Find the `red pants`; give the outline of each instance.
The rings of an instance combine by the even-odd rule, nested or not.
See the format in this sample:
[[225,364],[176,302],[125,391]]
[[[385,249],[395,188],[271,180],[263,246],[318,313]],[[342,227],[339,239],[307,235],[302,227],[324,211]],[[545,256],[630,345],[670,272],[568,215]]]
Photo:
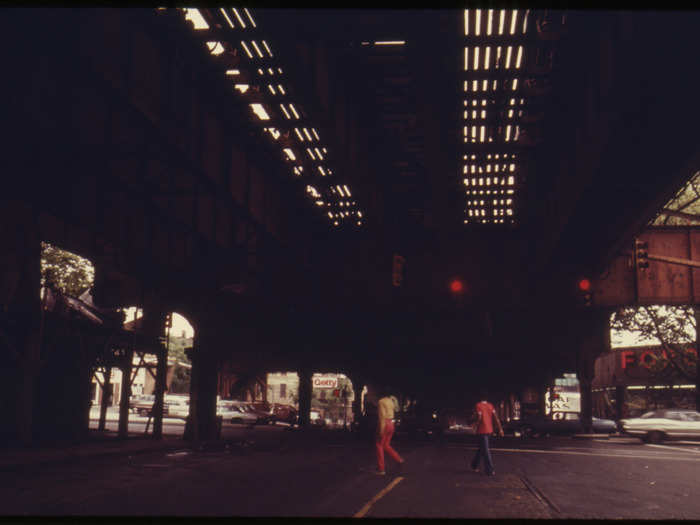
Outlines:
[[397,462],[403,462],[403,460],[395,450],[389,445],[394,432],[394,422],[390,419],[386,419],[385,426],[382,435],[378,437],[375,443],[376,449],[378,467],[379,471],[385,471],[384,450]]

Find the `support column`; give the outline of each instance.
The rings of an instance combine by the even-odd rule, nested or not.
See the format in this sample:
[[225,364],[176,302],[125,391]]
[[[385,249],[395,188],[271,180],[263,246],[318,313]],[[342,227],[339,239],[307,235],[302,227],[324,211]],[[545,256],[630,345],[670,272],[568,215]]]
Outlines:
[[696,341],[695,345],[696,353],[696,368],[695,391],[695,401],[696,411],[700,411],[700,323],[699,325],[700,317],[700,305],[694,305],[694,311],[696,331]]
[[197,324],[193,351],[191,352],[192,370],[191,377],[189,438],[195,442],[219,439],[216,412],[216,402],[218,374],[218,366],[216,350],[222,345],[221,335],[225,333],[222,327],[212,320],[201,321],[206,318],[203,314]]
[[40,290],[40,264],[41,250],[36,211],[29,206],[18,201],[0,199],[0,233],[3,239],[3,248],[0,252],[0,349],[9,359],[4,371],[0,373],[0,407],[7,416],[6,420],[0,423],[0,437],[28,445],[32,442],[35,407],[35,393],[39,369],[41,317]]
[[[153,439],[162,439],[163,416],[164,406],[164,394],[166,385],[167,365],[167,360],[169,339],[167,336],[163,345],[159,342],[153,350],[156,354],[157,360],[154,396],[155,397],[152,411],[153,419]],[[143,332],[146,337],[154,341],[162,341],[163,334],[165,328],[169,336],[169,328],[166,328],[166,315],[162,306],[158,304],[157,298],[151,292],[146,297],[146,302],[143,315]]]
[[626,412],[624,409],[626,389],[626,385],[616,385],[615,390],[615,411],[616,421],[622,419],[626,416]]
[[108,406],[111,404],[112,392],[113,388],[112,387],[111,379],[112,367],[110,366],[105,367],[105,371],[102,389],[102,393],[100,403],[100,412],[98,426],[98,431],[104,431],[106,424],[106,415]]
[[594,375],[594,363],[596,358],[610,348],[610,327],[609,323],[610,313],[607,309],[585,311],[581,316],[577,331],[573,337],[579,341],[577,356],[577,374],[580,386],[581,406],[581,420],[584,432],[592,433],[592,383]]
[[128,349],[125,353],[121,367],[122,375],[121,391],[119,412],[118,437],[125,440],[128,436],[129,402],[131,394],[131,382],[132,364],[134,351],[133,347]]
[[298,373],[299,377],[299,425],[303,428],[309,426],[310,422],[311,403],[312,395],[312,372],[310,366],[302,366]]
[[166,388],[167,365],[168,355],[168,347],[169,337],[166,337],[166,345],[158,349],[157,358],[156,379],[155,386],[154,417],[153,438],[158,440],[162,439],[163,418],[164,406],[164,395]]

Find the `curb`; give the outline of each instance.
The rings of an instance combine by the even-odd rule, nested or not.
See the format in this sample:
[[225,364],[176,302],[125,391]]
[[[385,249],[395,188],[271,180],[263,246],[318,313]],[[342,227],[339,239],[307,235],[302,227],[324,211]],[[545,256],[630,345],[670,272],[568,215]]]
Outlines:
[[606,440],[610,438],[610,434],[575,434],[571,437],[574,439],[604,439]]

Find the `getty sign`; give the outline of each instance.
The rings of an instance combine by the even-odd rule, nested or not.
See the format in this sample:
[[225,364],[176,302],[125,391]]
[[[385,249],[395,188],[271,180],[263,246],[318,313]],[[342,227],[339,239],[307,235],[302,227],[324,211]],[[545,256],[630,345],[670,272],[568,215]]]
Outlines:
[[328,377],[313,377],[313,381],[312,383],[314,388],[323,388],[336,389],[338,386],[338,378],[330,376]]

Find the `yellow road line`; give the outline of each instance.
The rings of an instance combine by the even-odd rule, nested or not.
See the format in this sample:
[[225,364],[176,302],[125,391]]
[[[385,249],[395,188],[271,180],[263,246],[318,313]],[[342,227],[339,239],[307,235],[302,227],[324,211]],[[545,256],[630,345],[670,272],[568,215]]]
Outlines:
[[353,517],[356,518],[360,518],[365,516],[372,506],[375,503],[384,496],[391,490],[400,482],[405,478],[401,477],[396,477],[391,483],[372,498],[368,503],[363,506],[361,510],[356,513]]

